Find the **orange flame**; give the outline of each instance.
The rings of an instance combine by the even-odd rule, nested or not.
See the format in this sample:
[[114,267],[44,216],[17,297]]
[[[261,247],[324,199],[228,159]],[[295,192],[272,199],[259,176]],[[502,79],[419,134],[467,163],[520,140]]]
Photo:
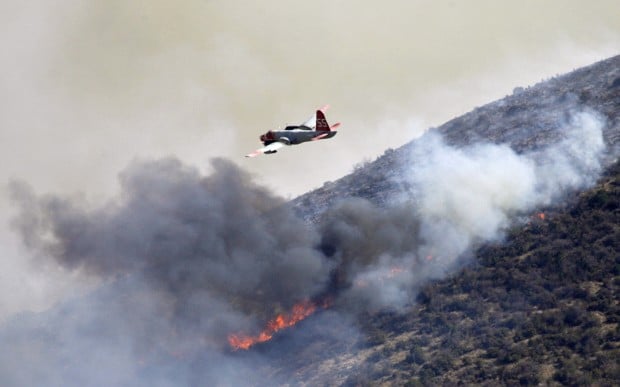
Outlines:
[[258,336],[250,336],[243,334],[232,334],[228,336],[228,341],[231,347],[236,350],[241,349],[246,350],[255,344],[264,342],[270,340],[274,334],[282,329],[295,325],[315,312],[318,307],[310,301],[306,300],[293,306],[293,308],[291,312],[287,314],[280,314],[268,322],[264,330]]
[[537,217],[541,220],[545,220],[545,216],[546,217],[544,212],[541,212],[537,214]]

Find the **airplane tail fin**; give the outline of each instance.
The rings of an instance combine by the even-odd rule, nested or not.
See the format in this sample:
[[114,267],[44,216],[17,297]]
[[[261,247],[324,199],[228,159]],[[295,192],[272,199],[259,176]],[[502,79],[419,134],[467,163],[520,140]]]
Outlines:
[[329,125],[326,120],[325,116],[322,110],[317,110],[316,113],[316,126],[315,130],[318,131],[324,132],[328,132],[331,130]]

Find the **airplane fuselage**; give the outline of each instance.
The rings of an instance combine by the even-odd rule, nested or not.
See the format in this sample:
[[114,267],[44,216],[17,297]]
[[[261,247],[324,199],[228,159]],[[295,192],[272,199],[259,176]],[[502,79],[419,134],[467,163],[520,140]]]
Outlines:
[[320,135],[322,135],[321,139],[325,139],[333,137],[337,134],[337,131],[322,132],[313,130],[304,126],[289,126],[283,130],[272,130],[259,137],[265,146],[277,141],[285,143],[287,145],[295,145],[310,141]]

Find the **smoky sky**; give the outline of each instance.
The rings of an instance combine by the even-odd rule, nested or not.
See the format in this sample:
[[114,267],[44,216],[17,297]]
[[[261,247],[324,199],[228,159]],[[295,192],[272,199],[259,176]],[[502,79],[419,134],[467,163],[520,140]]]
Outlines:
[[[503,2],[500,6],[483,1],[393,1],[388,5],[351,1],[291,2],[265,1],[253,4],[237,1],[182,0],[172,7],[165,0],[130,2],[114,0],[103,3],[73,0],[53,5],[41,0],[32,0],[26,3],[6,2],[1,6],[7,60],[1,62],[4,100],[1,115],[4,174],[24,177],[44,190],[82,190],[87,180],[89,193],[115,190],[115,173],[134,157],[162,157],[171,154],[195,165],[206,165],[211,157],[241,157],[259,146],[258,135],[270,128],[304,121],[314,109],[327,103],[333,105],[327,119],[343,121],[340,139],[245,163],[245,167],[282,195],[297,195],[348,172],[363,158],[376,156],[390,146],[398,146],[431,127],[486,102],[509,94],[515,86],[524,86],[617,53],[619,33],[618,6],[614,1]],[[279,168],[281,164],[299,162],[308,165],[323,157],[332,168],[308,171],[305,179],[296,179],[296,171]]]
[[[575,111],[562,130],[562,139],[542,150],[519,155],[506,145],[479,143],[457,148],[445,144],[440,136],[431,132],[416,141],[412,149],[414,162],[398,174],[413,190],[395,193],[390,205],[381,208],[362,198],[344,198],[322,214],[319,224],[309,224],[298,218],[285,200],[255,182],[250,174],[227,159],[213,159],[209,175],[174,158],[135,161],[119,174],[119,195],[95,204],[80,196],[37,194],[26,182],[14,181],[11,186],[13,200],[20,209],[12,224],[39,261],[51,261],[71,271],[100,280],[101,285],[91,292],[75,296],[44,313],[28,314],[10,320],[0,331],[5,344],[0,352],[0,381],[4,385],[39,384],[43,379],[51,385],[127,384],[137,385],[250,384],[253,370],[269,366],[269,359],[258,352],[242,357],[232,351],[225,338],[232,333],[257,334],[276,313],[285,312],[301,300],[317,300],[330,296],[333,307],[324,323],[341,327],[348,337],[355,337],[355,315],[386,309],[400,311],[411,305],[419,288],[430,280],[448,276],[471,258],[470,250],[484,241],[498,240],[516,217],[557,200],[568,191],[592,185],[602,167],[600,158],[606,153],[602,133],[605,123],[595,111]],[[308,340],[307,328],[301,328],[300,340]]]

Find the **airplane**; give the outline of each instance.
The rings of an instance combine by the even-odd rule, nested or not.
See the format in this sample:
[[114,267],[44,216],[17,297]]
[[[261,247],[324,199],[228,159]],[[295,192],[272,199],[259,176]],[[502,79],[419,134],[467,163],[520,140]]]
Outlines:
[[338,132],[332,129],[339,128],[340,122],[330,126],[325,119],[325,112],[329,108],[329,104],[317,110],[316,113],[305,122],[300,125],[291,125],[287,126],[282,130],[271,130],[260,136],[259,139],[265,146],[245,156],[246,157],[254,157],[263,154],[274,154],[279,149],[287,145],[295,145],[310,141],[326,139],[334,137]]

